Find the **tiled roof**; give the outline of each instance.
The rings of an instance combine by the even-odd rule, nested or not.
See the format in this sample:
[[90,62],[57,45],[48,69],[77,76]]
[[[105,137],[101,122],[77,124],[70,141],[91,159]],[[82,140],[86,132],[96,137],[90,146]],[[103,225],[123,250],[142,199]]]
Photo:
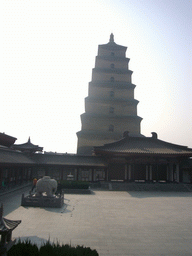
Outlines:
[[17,139],[14,137],[8,135],[4,133],[0,133],[0,145],[2,145],[8,147],[10,147],[13,143],[14,145],[14,143]]
[[34,161],[33,161],[25,155],[23,153],[9,149],[0,147],[0,164],[34,164]]
[[102,153],[123,154],[131,155],[135,154],[158,155],[167,155],[188,156],[192,156],[192,149],[185,146],[182,146],[170,143],[151,137],[132,137],[128,136],[118,141],[113,143],[105,144],[104,146],[94,147],[94,150],[96,154]]
[[13,145],[13,148],[16,149],[23,151],[31,150],[36,151],[42,151],[43,149],[43,147],[39,147],[38,145],[35,145],[31,143],[30,139],[29,137],[28,142],[21,144],[17,144]]
[[75,155],[65,154],[56,154],[52,153],[54,154],[34,154],[33,156],[33,160],[39,164],[45,165],[43,164],[50,165],[57,165],[84,166],[92,166],[105,167],[107,164],[105,160],[100,157],[92,156]]

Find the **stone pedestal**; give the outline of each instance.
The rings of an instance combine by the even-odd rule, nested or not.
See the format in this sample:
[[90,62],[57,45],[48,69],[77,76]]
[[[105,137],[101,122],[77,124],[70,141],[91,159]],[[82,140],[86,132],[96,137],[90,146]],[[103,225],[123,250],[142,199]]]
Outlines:
[[62,192],[60,195],[51,197],[46,196],[42,195],[42,196],[29,195],[25,197],[23,193],[22,195],[21,204],[23,206],[42,207],[59,208],[61,208],[64,204],[64,195]]

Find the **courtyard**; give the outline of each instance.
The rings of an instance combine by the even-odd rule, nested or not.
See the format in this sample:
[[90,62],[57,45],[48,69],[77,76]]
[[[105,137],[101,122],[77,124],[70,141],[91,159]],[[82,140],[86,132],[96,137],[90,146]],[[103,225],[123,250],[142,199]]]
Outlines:
[[19,237],[24,240],[28,238],[39,245],[49,239],[58,242],[65,244],[78,245],[83,245],[92,249],[96,249],[100,256],[120,256],[133,255],[137,256],[176,255],[192,255],[192,192],[138,192],[134,191],[130,192],[124,191],[109,191],[93,190],[93,193],[89,195],[65,194],[65,205],[61,208],[44,208],[24,207],[20,206],[21,196],[23,192],[28,193],[26,189],[1,197],[0,201],[4,203],[4,216],[14,220],[19,219],[23,221],[13,232],[13,237]]

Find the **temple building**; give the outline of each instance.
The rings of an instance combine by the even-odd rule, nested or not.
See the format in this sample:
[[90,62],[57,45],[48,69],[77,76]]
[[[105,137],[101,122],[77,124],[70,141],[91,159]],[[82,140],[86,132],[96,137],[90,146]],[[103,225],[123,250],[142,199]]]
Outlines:
[[94,151],[97,156],[105,157],[108,163],[107,176],[110,181],[114,180],[118,180],[130,182],[134,181],[139,182],[186,182],[190,180],[190,175],[188,171],[184,168],[186,160],[192,156],[192,149],[187,147],[174,144],[163,141],[158,139],[158,135],[154,132],[152,132],[152,137],[130,137],[128,132],[124,132],[124,137],[120,140],[113,143],[106,144],[103,146],[94,147]]
[[101,146],[107,143],[116,141],[122,138],[124,131],[129,131],[129,136],[134,136],[141,137],[140,130],[140,123],[142,118],[137,115],[137,107],[138,101],[134,97],[134,92],[135,86],[132,82],[132,72],[129,68],[129,63],[130,59],[126,57],[126,53],[127,47],[119,45],[115,43],[113,34],[111,33],[109,43],[98,46],[98,55],[96,56],[95,67],[92,72],[92,80],[89,84],[88,96],[85,100],[85,113],[81,115],[81,120],[82,126],[81,131],[77,132],[78,139],[77,154],[90,155],[93,153],[93,146]]

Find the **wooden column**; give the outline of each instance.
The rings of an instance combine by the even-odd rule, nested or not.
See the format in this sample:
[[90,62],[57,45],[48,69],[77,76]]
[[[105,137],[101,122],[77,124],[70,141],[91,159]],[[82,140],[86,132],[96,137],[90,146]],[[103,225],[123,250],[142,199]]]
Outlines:
[[152,181],[153,180],[152,171],[152,165],[150,165],[149,168],[149,180]]
[[21,167],[21,183],[25,182],[24,181],[23,176],[24,178],[24,167]]
[[77,181],[77,168],[75,168],[75,171],[74,180]]
[[156,182],[160,181],[159,180],[159,167],[157,159],[156,161]]
[[169,164],[167,164],[167,170],[166,177],[166,181],[169,181]]
[[63,167],[61,167],[60,172],[60,179],[62,182],[63,178]]
[[10,187],[11,179],[11,169],[10,168],[6,169],[8,170],[8,185],[7,183],[8,187]]
[[132,179],[134,182],[135,178],[135,164],[133,164],[131,169],[132,171]]
[[168,166],[170,167],[169,170],[169,181],[173,182],[173,164],[172,163]]
[[128,178],[130,182],[132,177],[131,172],[131,164],[129,164],[128,174]]
[[146,163],[146,181],[150,180],[149,179],[149,175],[148,166]]
[[77,182],[79,179],[79,168],[75,169],[77,170]]
[[12,184],[13,184],[13,180],[15,184],[13,185],[18,184],[19,176],[19,172],[17,167],[15,167],[11,170],[10,171],[10,179],[12,180]]
[[3,170],[4,169],[0,168],[0,190],[2,188],[3,176]]
[[175,181],[179,183],[179,164],[177,162],[176,166],[175,175]]
[[105,179],[103,180],[107,181],[107,168],[104,168],[105,175]]
[[125,164],[125,180],[126,182],[128,178],[128,174],[127,171],[128,173],[127,168],[127,164]]
[[109,181],[109,171],[107,167],[106,174],[106,181]]
[[91,168],[92,172],[92,183],[94,180],[94,168]]

